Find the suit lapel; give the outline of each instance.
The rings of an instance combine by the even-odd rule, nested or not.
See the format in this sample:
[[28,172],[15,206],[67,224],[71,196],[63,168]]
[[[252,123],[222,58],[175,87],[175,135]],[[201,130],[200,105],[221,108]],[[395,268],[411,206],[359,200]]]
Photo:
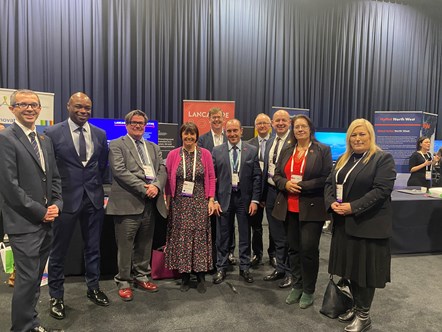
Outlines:
[[147,149],[149,156],[150,160],[152,163],[153,169],[155,172],[156,174],[157,168],[157,160],[153,146],[146,140],[144,140],[144,143]]
[[[18,125],[14,123],[13,125],[13,129],[14,133],[18,139],[23,145],[37,164],[43,172],[43,169],[39,160],[38,159],[35,151],[29,140],[23,131]],[[44,157],[46,157],[45,154]],[[43,146],[42,149],[43,151]]]
[[138,153],[135,146],[131,140],[131,139],[125,136],[124,136],[120,139],[122,139],[123,143],[128,149],[134,159],[139,167],[143,170],[143,166]]
[[71,154],[79,164],[83,165],[77,152],[74,144],[70,128],[67,120],[62,123],[62,133],[64,137],[66,142],[67,142],[68,148],[71,152]]
[[314,166],[317,159],[318,151],[315,145],[313,144],[312,144],[306,157],[305,163],[305,167],[304,172],[303,179],[309,179],[310,174]]

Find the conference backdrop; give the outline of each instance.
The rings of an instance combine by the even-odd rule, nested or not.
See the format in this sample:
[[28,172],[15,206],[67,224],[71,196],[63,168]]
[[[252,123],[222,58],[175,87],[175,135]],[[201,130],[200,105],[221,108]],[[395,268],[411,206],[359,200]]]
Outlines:
[[130,110],[137,108],[146,111],[150,118],[163,122],[182,122],[182,100],[235,100],[236,116],[245,124],[253,124],[254,117],[260,112],[269,113],[273,105],[308,109],[316,127],[345,128],[356,117],[373,118],[374,111],[422,111],[439,114],[441,107],[442,50],[441,21],[414,6],[382,1],[307,0],[1,0],[0,5],[0,88],[27,88],[55,93],[55,121],[67,118],[66,103],[72,92],[83,91],[92,96],[94,117],[120,118]]

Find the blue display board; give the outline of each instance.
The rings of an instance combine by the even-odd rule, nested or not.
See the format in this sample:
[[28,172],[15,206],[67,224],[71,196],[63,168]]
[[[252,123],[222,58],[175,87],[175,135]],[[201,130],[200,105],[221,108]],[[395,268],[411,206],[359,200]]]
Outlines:
[[[124,119],[111,119],[97,118],[88,119],[90,123],[106,131],[108,141],[116,139],[127,134],[126,125]],[[150,120],[147,124],[145,128],[145,133],[143,136],[145,139],[158,145],[158,122]]]

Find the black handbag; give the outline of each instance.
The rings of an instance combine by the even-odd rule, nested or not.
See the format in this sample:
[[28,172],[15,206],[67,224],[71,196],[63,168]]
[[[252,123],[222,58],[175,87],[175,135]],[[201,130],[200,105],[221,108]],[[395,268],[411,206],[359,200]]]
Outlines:
[[330,318],[334,319],[348,310],[352,308],[353,304],[353,300],[350,289],[350,284],[348,280],[343,278],[340,279],[337,284],[334,282],[332,274],[330,275],[330,279],[324,294],[322,306],[320,310],[320,313]]

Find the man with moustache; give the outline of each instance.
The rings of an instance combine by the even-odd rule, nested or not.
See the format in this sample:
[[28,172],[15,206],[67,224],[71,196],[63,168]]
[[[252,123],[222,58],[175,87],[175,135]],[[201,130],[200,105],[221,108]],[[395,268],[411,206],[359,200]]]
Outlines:
[[158,292],[158,286],[149,280],[152,243],[156,219],[159,213],[163,218],[167,218],[167,212],[164,197],[164,189],[167,179],[167,175],[160,148],[155,144],[144,139],[143,136],[148,119],[145,113],[139,110],[133,110],[126,115],[125,119],[127,134],[110,142],[109,162],[113,177],[112,185],[106,212],[110,215],[114,215],[115,233],[118,251],[117,257],[118,273],[114,278],[119,288],[118,295],[124,301],[130,301],[134,298],[131,284],[140,289],[149,292]]
[[[252,250],[253,254],[251,262],[251,267],[261,265],[263,254],[263,229],[262,224],[265,202],[261,201],[258,207],[257,213],[251,218],[252,238]],[[265,157],[266,145],[270,138],[271,120],[269,116],[263,113],[259,113],[255,119],[255,129],[258,135],[247,142],[255,146],[258,148],[258,155],[261,171],[263,171]],[[268,251],[270,259],[272,259],[274,252],[274,244],[272,245],[273,241],[269,235],[269,247]],[[262,192],[264,189],[264,180],[262,183]],[[273,250],[270,248],[273,247]]]
[[272,126],[276,135],[268,141],[266,148],[264,171],[264,176],[265,186],[263,199],[266,201],[266,215],[268,220],[270,235],[274,242],[275,246],[275,254],[277,265],[274,271],[269,275],[264,277],[264,281],[272,281],[282,279],[278,286],[281,288],[286,288],[291,286],[292,280],[288,259],[288,245],[286,235],[285,227],[284,223],[272,217],[272,212],[274,207],[277,194],[277,189],[272,178],[275,170],[275,166],[277,162],[281,151],[293,141],[293,134],[290,130],[290,114],[285,110],[280,109],[275,112],[272,119]]
[[109,306],[109,300],[103,291],[99,289],[100,267],[100,243],[104,214],[104,199],[103,182],[108,159],[108,151],[106,133],[101,129],[88,122],[92,109],[92,101],[84,92],[77,92],[72,95],[67,103],[68,119],[47,129],[46,134],[52,139],[58,167],[62,180],[62,189],[64,208],[59,218],[54,224],[54,237],[48,267],[48,281],[50,298],[50,315],[55,319],[65,319],[64,290],[64,270],[66,257],[71,239],[78,222],[80,224],[84,246],[85,277],[87,286],[87,297],[94,303],[101,306]]
[[[206,149],[212,152],[213,148],[222,144],[227,141],[223,128],[225,118],[222,109],[218,107],[214,107],[209,110],[209,119],[211,130],[208,132],[200,136],[198,140],[198,146]],[[212,240],[213,248],[213,261],[216,262],[216,216],[213,215],[211,218]],[[235,243],[235,231],[233,227],[231,238],[232,242],[229,247],[230,251],[228,259],[230,264],[236,264],[236,258],[234,257]]]
[[15,116],[16,121],[0,133],[0,194],[5,199],[2,211],[5,231],[8,235],[14,256],[15,266],[17,272],[13,294],[11,315],[12,321],[11,331],[63,331],[47,329],[40,325],[36,308],[39,299],[41,278],[49,255],[52,238],[52,224],[62,208],[61,181],[57,168],[53,147],[49,137],[37,133],[35,123],[41,111],[40,99],[36,93],[30,90],[17,90],[10,97],[10,109]]
[[251,250],[250,239],[250,217],[256,214],[261,196],[261,172],[258,159],[257,148],[241,140],[243,130],[240,121],[235,118],[226,122],[226,133],[228,141],[213,149],[212,156],[217,180],[215,197],[217,213],[219,215],[217,229],[217,272],[214,277],[213,282],[218,285],[224,281],[228,264],[229,246],[234,225],[235,215],[238,219],[240,275],[248,284],[254,281],[249,271]]

